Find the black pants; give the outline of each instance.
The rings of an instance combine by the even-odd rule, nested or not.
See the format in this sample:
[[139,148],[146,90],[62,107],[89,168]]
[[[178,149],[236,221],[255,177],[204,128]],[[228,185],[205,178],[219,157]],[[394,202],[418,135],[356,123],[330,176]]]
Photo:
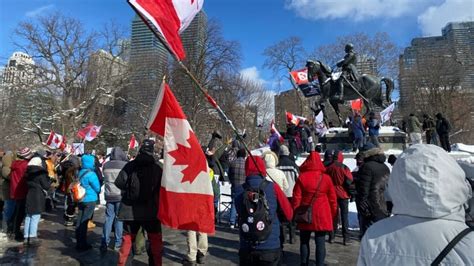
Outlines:
[[250,250],[241,249],[239,252],[239,265],[248,266],[274,266],[281,265],[281,249],[263,250]]
[[[337,203],[338,211],[339,214],[341,219],[342,229],[342,235],[344,239],[347,237],[348,227],[348,207],[349,199],[337,199]],[[337,217],[334,221],[333,225],[334,230],[332,236],[333,238],[335,233],[337,230],[338,221]]]
[[15,209],[14,216],[13,231],[15,235],[15,238],[21,238],[23,237],[23,233],[21,230],[21,225],[26,215],[26,201],[27,200],[24,199],[20,200],[15,200]]
[[77,203],[73,201],[71,194],[67,194],[65,198],[65,208],[64,217],[65,221],[70,222],[71,222],[74,220],[75,216],[75,210],[77,206]]
[[426,143],[428,144],[431,144],[432,136],[433,132],[431,130],[427,130],[425,134],[426,139]]
[[451,150],[449,138],[449,133],[444,133],[446,134],[439,134],[440,143],[443,149],[444,149],[448,152],[451,152]]
[[[309,265],[310,250],[310,246],[309,244],[311,236],[312,231],[308,231],[300,230],[300,255],[301,265]],[[316,231],[315,234],[315,240],[316,248],[315,252],[316,260],[316,266],[320,266],[324,265],[324,262],[326,253],[325,244],[325,240],[326,232]]]

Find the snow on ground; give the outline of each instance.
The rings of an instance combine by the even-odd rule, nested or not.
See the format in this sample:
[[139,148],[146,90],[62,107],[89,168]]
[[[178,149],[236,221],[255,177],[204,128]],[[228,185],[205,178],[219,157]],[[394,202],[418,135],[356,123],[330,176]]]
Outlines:
[[468,145],[461,143],[457,143],[452,145],[452,150],[455,151],[467,152],[468,153],[474,154],[474,145]]
[[[398,127],[388,126],[381,126],[379,130],[380,135],[381,134],[397,132],[401,132],[401,131]],[[338,127],[332,127],[328,129],[329,134],[330,133],[336,133],[347,132],[348,130],[348,128]]]

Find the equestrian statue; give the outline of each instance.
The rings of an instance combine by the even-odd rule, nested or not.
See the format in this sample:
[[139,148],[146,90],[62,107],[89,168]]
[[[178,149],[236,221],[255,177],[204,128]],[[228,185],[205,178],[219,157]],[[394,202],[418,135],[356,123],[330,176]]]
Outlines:
[[[354,100],[360,98],[363,100],[366,107],[365,115],[370,112],[374,104],[383,108],[387,107],[391,103],[391,99],[390,95],[394,87],[393,79],[383,77],[381,78],[367,74],[359,75],[356,67],[357,59],[357,55],[353,50],[353,44],[347,44],[345,47],[346,54],[343,59],[337,62],[336,66],[341,68],[343,72],[338,72],[332,71],[330,67],[319,61],[307,60],[306,65],[309,83],[313,83],[317,80],[319,84],[320,98],[316,105],[321,106],[327,99],[335,111],[341,124],[343,123],[338,105],[343,103],[348,100]],[[382,84],[385,84],[386,94],[386,103],[384,103],[382,91]]]

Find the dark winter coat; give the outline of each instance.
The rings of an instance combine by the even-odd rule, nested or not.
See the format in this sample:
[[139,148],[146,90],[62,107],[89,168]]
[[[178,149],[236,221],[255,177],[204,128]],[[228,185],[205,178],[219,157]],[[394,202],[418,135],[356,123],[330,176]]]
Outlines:
[[[271,250],[280,248],[280,223],[277,212],[281,213],[287,220],[291,220],[293,214],[291,206],[285,195],[278,185],[271,182],[266,186],[264,191],[269,207],[269,211],[272,222],[272,230],[269,236],[264,243],[259,244],[255,247],[250,247],[252,246],[240,237],[240,248],[244,249]],[[246,183],[251,187],[256,188],[260,186],[261,182],[265,180],[265,178],[258,174],[257,168],[249,156],[246,161],[246,175],[247,173]],[[237,212],[240,213],[242,209],[244,191],[243,186],[239,186],[236,191],[236,199],[235,201]],[[258,165],[258,169],[261,170],[263,175],[266,175],[264,161],[259,157],[254,157]]]
[[120,202],[121,198],[121,190],[115,186],[115,181],[119,174],[122,169],[127,163],[127,157],[123,150],[119,146],[112,149],[110,157],[110,161],[106,162],[103,167],[104,183],[104,194],[106,202]]
[[[122,197],[119,211],[117,216],[119,220],[128,221],[157,221],[159,196],[162,173],[162,169],[155,161],[154,157],[143,153],[139,153],[135,160],[127,163],[120,172],[119,175],[115,181],[115,185],[122,191]],[[126,198],[127,181],[133,172],[137,172],[137,176],[140,181],[140,186],[153,187],[156,192],[149,200],[142,202],[133,202]]]
[[436,124],[436,130],[438,134],[438,135],[442,135],[447,134],[450,132],[451,128],[451,126],[449,122],[446,118],[442,117],[439,119],[437,119]]
[[[325,168],[318,153],[313,151],[300,167],[300,175],[294,188],[292,203],[294,209],[295,209],[302,205],[308,205],[311,203],[313,195],[317,192],[316,197],[312,206],[312,224],[306,224],[300,223],[297,225],[298,229],[308,231],[333,231],[333,220],[337,214],[337,199],[334,187],[330,177],[325,173]],[[319,188],[317,188],[320,181]]]
[[13,162],[11,166],[10,181],[10,198],[14,200],[22,200],[26,198],[28,188],[24,177],[28,164],[28,160],[18,159]]
[[384,196],[384,192],[387,184],[390,173],[389,169],[385,164],[386,157],[380,148],[373,148],[363,153],[364,159],[364,163],[360,168],[358,172],[357,193],[357,200],[359,207],[362,211],[362,215],[370,216],[373,221],[377,221],[384,218],[388,217],[388,213]]
[[26,199],[26,214],[40,214],[44,211],[45,207],[45,195],[46,191],[50,188],[51,183],[47,171],[43,167],[37,166],[32,165],[27,167],[25,178],[28,188]]
[[425,118],[422,125],[423,130],[428,131],[434,131],[436,129],[435,120],[434,122],[433,118],[429,117],[427,118]]

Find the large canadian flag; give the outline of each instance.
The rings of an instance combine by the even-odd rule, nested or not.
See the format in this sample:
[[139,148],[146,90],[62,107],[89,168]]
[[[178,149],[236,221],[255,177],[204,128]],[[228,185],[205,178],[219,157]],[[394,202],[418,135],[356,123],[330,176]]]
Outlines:
[[129,3],[135,8],[158,29],[164,38],[172,52],[182,61],[185,57],[185,52],[179,34],[183,32],[189,25],[195,16],[202,8],[204,0],[129,0]]
[[206,158],[196,137],[180,106],[168,85],[163,82],[154,106],[147,126],[149,130],[163,137],[164,141],[164,152],[163,173],[160,193],[158,218],[166,225],[176,229],[190,230],[208,233],[215,233],[214,220],[213,192]]

